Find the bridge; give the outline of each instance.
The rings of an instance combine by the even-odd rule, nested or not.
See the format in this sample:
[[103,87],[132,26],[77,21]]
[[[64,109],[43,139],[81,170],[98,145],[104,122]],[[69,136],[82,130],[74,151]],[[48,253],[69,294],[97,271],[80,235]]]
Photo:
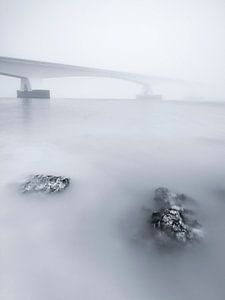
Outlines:
[[97,77],[110,78],[128,81],[138,84],[142,87],[142,93],[137,97],[148,98],[160,98],[160,95],[154,95],[152,90],[152,86],[151,82],[156,81],[161,81],[165,79],[159,77],[142,75],[133,73],[125,72],[114,71],[110,70],[78,66],[55,63],[46,62],[13,58],[7,57],[0,57],[0,75],[18,78],[21,83],[20,90],[17,91],[17,98],[50,98],[50,90],[38,90],[32,89],[31,83],[30,79],[35,78],[47,78],[70,77]]

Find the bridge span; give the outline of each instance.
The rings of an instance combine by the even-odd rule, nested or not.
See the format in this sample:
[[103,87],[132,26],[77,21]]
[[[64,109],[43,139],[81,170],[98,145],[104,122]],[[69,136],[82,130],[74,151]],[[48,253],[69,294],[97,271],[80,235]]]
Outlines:
[[161,96],[154,95],[152,89],[151,81],[159,81],[164,80],[159,77],[149,76],[126,72],[115,71],[103,69],[78,66],[55,63],[21,59],[6,57],[0,57],[0,75],[18,78],[21,82],[20,90],[17,91],[17,98],[50,98],[50,90],[34,90],[31,85],[30,78],[46,78],[69,77],[95,77],[112,78],[132,82],[141,85],[142,91],[139,96],[145,98],[158,98]]

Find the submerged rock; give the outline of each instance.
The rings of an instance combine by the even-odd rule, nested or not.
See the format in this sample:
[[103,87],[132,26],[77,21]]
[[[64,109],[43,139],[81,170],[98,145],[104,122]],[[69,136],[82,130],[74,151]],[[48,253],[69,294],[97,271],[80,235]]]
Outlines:
[[56,193],[60,192],[64,190],[68,187],[70,183],[70,179],[66,177],[62,176],[46,175],[32,175],[22,186],[22,193],[35,192],[52,193]]
[[161,245],[165,245],[169,246],[177,244],[180,245],[184,245],[192,243],[201,240],[203,236],[203,232],[202,227],[195,217],[195,213],[191,210],[184,207],[186,202],[191,202],[190,198],[183,194],[172,193],[169,189],[161,187],[155,190],[155,209],[151,216],[150,223],[152,227],[153,231],[153,235],[157,242]]

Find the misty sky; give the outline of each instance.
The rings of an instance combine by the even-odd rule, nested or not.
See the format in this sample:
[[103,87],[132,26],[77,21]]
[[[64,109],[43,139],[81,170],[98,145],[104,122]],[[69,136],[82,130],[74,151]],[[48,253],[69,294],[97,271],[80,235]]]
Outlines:
[[[217,96],[225,97],[225,0],[100,0],[28,0],[0,0],[0,56],[6,56],[98,67],[185,79],[210,83]],[[16,80],[0,77],[1,95],[9,92]]]

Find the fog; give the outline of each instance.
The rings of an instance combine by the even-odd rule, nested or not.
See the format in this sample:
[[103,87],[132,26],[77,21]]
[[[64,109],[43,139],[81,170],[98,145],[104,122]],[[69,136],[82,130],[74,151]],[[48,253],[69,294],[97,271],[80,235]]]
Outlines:
[[[1,297],[6,300],[39,299],[107,299],[111,300],[124,299],[146,300],[177,299],[224,299],[224,253],[225,249],[224,236],[224,152],[225,142],[224,119],[224,104],[201,104],[173,102],[111,100],[20,100],[6,99],[1,101],[0,123],[1,133],[0,163],[2,176],[0,184],[1,198],[0,236],[1,240]],[[206,238],[202,244],[186,251],[163,254],[156,250],[154,240],[142,234],[146,229],[146,208],[152,208],[153,203],[152,199],[153,191],[157,186],[166,186],[173,190],[187,194],[196,200],[195,210],[206,233]],[[58,195],[21,195],[17,187],[28,174],[42,173],[63,175],[71,177],[72,183],[68,190]]]
[[[153,87],[168,99],[180,99],[188,97],[203,97],[211,100],[224,100],[225,96],[224,80],[225,76],[225,43],[224,39],[225,33],[225,4],[223,0],[173,0],[169,1],[163,0],[116,0],[112,1],[94,0],[67,0],[63,1],[53,0],[30,1],[26,0],[0,0],[0,23],[1,55],[6,56],[95,67],[153,75],[185,80],[196,83],[194,87],[189,84],[180,87],[177,93],[178,87],[153,85]],[[53,80],[44,82],[44,87],[50,87],[54,97],[99,97],[111,97],[113,93],[117,97],[132,97],[136,94],[136,90],[130,94],[119,81],[117,86],[113,81],[105,82],[93,80],[84,80],[82,84],[75,78],[69,81],[64,79],[60,82],[60,91],[58,81]],[[1,96],[14,97],[19,84],[18,80],[6,78],[0,77]],[[97,85],[100,91],[94,91]]]
[[[75,0],[38,0],[0,0],[0,56],[29,59],[101,68],[170,78],[175,81],[153,83],[153,93],[162,94],[166,101],[134,98],[140,93],[140,86],[129,82],[104,78],[81,78],[31,79],[33,88],[42,88],[51,90],[52,99],[16,99],[15,95],[20,83],[18,79],[0,76],[0,299],[9,300],[99,300],[103,299],[110,300],[225,300],[224,280],[225,276],[225,242],[224,237],[225,181],[225,104],[224,69],[225,53],[225,2],[221,0],[130,0]],[[193,208],[204,229],[205,236],[202,242],[181,251],[159,251],[150,230],[148,220],[154,205],[153,196],[155,188],[163,186],[176,192],[186,194],[194,199]],[[38,194],[22,194],[19,186],[31,174],[51,174],[71,177],[71,184],[64,192],[52,195]]]

